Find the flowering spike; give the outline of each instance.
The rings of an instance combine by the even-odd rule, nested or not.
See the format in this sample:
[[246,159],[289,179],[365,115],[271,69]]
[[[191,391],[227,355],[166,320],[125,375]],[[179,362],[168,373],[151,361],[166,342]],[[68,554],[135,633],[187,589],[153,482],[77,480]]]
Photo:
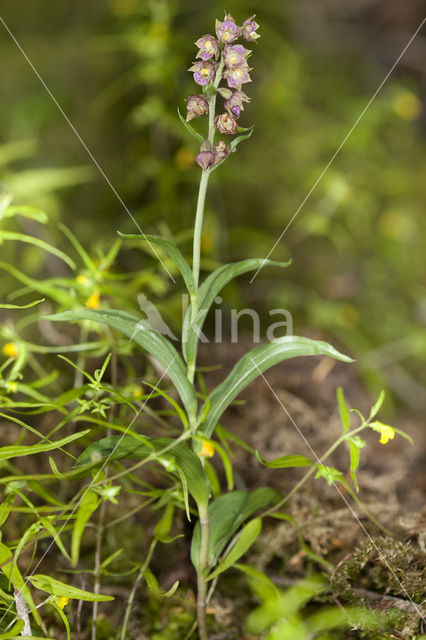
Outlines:
[[188,122],[194,118],[198,117],[209,112],[209,105],[208,101],[204,96],[198,95],[190,95],[187,99],[187,113],[186,122]]

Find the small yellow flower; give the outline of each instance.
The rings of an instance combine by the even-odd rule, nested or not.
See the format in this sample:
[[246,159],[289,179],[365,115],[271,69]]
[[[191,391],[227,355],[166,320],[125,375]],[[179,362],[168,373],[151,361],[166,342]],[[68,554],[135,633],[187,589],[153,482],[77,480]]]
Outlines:
[[100,300],[100,296],[98,292],[95,292],[86,300],[85,305],[88,309],[98,309],[99,307]]
[[69,598],[65,597],[61,596],[63,597],[59,597],[57,601],[58,606],[62,609],[69,603]]
[[388,443],[389,440],[394,439],[395,435],[395,430],[390,426],[377,421],[373,425],[380,433],[380,438],[379,442],[384,445]]
[[18,353],[19,353],[17,344],[13,342],[7,342],[3,347],[2,352],[6,357],[15,359],[18,357]]
[[215,450],[214,445],[210,442],[206,440],[202,440],[202,448],[199,454],[200,456],[206,458],[210,458],[214,456]]
[[76,279],[76,282],[81,285],[85,286],[89,284],[90,282],[86,275],[80,274],[79,274]]
[[132,397],[136,398],[141,398],[143,395],[143,388],[140,386],[135,386],[132,391]]
[[13,393],[17,391],[18,387],[17,383],[13,381],[8,381],[7,384],[7,389]]

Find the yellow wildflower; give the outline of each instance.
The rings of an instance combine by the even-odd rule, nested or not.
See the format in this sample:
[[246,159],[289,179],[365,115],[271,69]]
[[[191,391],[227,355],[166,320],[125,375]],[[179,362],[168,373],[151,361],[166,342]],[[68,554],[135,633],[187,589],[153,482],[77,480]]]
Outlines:
[[210,458],[214,456],[215,450],[214,446],[210,441],[206,440],[203,439],[202,443],[202,447],[201,450],[199,454],[200,456],[206,458]]
[[7,384],[7,389],[13,393],[17,391],[18,387],[17,383],[13,381],[8,381]]
[[85,275],[81,274],[79,274],[76,279],[76,281],[78,284],[86,286],[87,285],[91,282],[90,281]]
[[14,342],[7,342],[3,347],[2,352],[6,357],[15,359],[18,357],[18,353],[19,353],[17,344]]
[[99,307],[100,300],[100,296],[98,292],[95,292],[86,300],[85,305],[88,309],[98,309]]
[[384,445],[387,444],[390,439],[394,439],[395,435],[394,429],[390,426],[377,421],[373,425],[380,433],[380,438],[379,442]]
[[136,398],[137,399],[142,397],[143,395],[143,388],[140,386],[135,386],[132,391],[132,397]]
[[62,609],[69,603],[69,598],[62,596],[63,597],[59,597],[57,601],[58,606]]

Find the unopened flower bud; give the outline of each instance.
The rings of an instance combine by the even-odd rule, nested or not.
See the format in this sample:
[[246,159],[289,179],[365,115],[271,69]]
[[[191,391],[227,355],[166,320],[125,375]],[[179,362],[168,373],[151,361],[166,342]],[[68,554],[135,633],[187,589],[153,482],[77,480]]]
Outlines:
[[238,118],[243,109],[244,111],[243,102],[250,102],[250,98],[242,91],[235,91],[230,98],[225,101],[224,106],[226,110],[229,114],[234,116]]
[[219,87],[218,89],[218,93],[226,100],[230,98],[232,94],[232,92],[229,88],[223,87]]
[[226,144],[224,141],[218,141],[218,142],[215,148],[215,152],[214,165],[218,164],[228,156],[231,151],[231,146]]
[[228,113],[224,113],[215,117],[215,125],[220,132],[220,133],[228,135],[234,135],[237,131],[237,120],[232,116]]
[[229,44],[233,42],[240,37],[241,33],[241,27],[237,26],[231,14],[225,14],[225,18],[223,22],[216,20],[216,26],[215,24],[216,32],[217,36],[220,42],[224,44]]
[[198,61],[193,64],[188,70],[193,72],[193,76],[196,83],[202,86],[207,86],[214,81],[215,77],[216,65],[209,61]]
[[236,44],[226,46],[224,50],[224,60],[225,66],[229,69],[234,69],[238,67],[248,67],[247,58],[248,54],[252,52],[246,48],[242,45]]
[[210,141],[207,139],[206,139],[201,143],[200,150],[201,151],[210,151],[212,150]]
[[208,101],[204,96],[198,95],[190,95],[187,100],[187,114],[186,121],[188,122],[194,118],[198,117],[209,112],[209,105]]
[[211,34],[206,34],[195,42],[196,45],[199,49],[197,56],[201,58],[204,62],[214,57],[217,59],[220,53],[220,49],[218,44],[215,38]]
[[206,170],[213,164],[214,160],[214,154],[210,151],[200,151],[198,155],[197,155],[195,159],[197,163],[204,171]]
[[259,25],[254,20],[255,14],[244,21],[241,29],[243,38],[248,41],[254,41],[260,37],[260,35],[256,33],[257,28],[258,30]]

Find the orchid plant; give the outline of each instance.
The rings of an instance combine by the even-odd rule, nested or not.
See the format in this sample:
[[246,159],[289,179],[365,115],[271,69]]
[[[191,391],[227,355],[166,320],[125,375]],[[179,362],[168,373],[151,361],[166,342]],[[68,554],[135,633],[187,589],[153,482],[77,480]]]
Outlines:
[[[182,432],[177,438],[139,439],[128,435],[111,436],[94,443],[79,457],[78,466],[103,466],[106,461],[128,458],[156,460],[181,480],[187,506],[187,516],[192,518],[188,495],[192,496],[197,506],[198,523],[194,531],[191,556],[197,575],[197,620],[201,640],[208,639],[206,616],[207,587],[229,564],[229,559],[242,554],[260,533],[260,519],[253,520],[246,526],[232,550],[218,563],[226,546],[239,528],[257,510],[276,500],[276,492],[268,489],[253,492],[231,491],[211,502],[211,489],[205,461],[214,452],[213,435],[225,410],[246,386],[268,368],[284,360],[299,356],[327,355],[348,363],[350,359],[325,342],[294,336],[278,338],[257,347],[242,357],[222,383],[207,396],[200,407],[198,390],[194,382],[200,333],[210,307],[222,288],[234,278],[267,265],[285,269],[289,264],[260,259],[248,259],[221,267],[214,271],[200,284],[200,247],[207,187],[212,172],[228,159],[241,141],[251,136],[253,129],[239,126],[239,119],[249,99],[241,87],[251,81],[248,59],[252,52],[239,42],[254,43],[259,37],[255,16],[248,17],[240,27],[230,14],[226,14],[223,21],[216,20],[216,37],[208,33],[195,42],[198,49],[197,60],[190,68],[195,82],[203,89],[200,95],[190,95],[187,102],[186,128],[201,142],[196,161],[202,169],[195,215],[192,269],[179,249],[170,240],[150,235],[142,236],[126,235],[131,239],[137,238],[161,249],[174,261],[186,285],[190,300],[182,330],[182,358],[170,341],[138,318],[119,310],[90,309],[65,312],[50,318],[57,321],[93,321],[103,323],[128,335],[157,361],[174,384],[182,405],[176,408],[182,421]],[[209,116],[207,136],[200,135],[188,122],[205,115]],[[221,135],[234,136],[228,145],[224,140],[215,141],[217,130]],[[217,97],[224,99],[223,113],[216,115]]]
[[[149,565],[156,543],[169,544],[177,490],[188,520],[196,519],[191,542],[191,559],[197,575],[197,625],[200,640],[208,640],[207,607],[220,575],[238,562],[260,534],[263,516],[280,515],[277,510],[315,473],[330,482],[342,482],[351,494],[355,495],[340,472],[322,463],[343,442],[350,444],[351,474],[357,491],[356,475],[362,443],[358,433],[368,427],[380,432],[382,444],[394,437],[394,429],[374,420],[384,397],[377,402],[367,420],[361,416],[361,425],[351,430],[349,414],[341,391],[338,397],[344,433],[319,461],[313,461],[303,456],[291,455],[268,461],[220,424],[223,414],[242,391],[267,369],[282,361],[299,356],[328,356],[344,362],[352,360],[325,342],[294,336],[277,338],[256,347],[244,355],[220,384],[208,394],[200,377],[196,377],[198,346],[208,311],[221,290],[236,277],[267,266],[285,268],[290,264],[263,259],[247,259],[217,268],[200,282],[200,253],[206,195],[211,173],[232,157],[240,142],[252,136],[253,128],[239,125],[244,106],[251,101],[241,87],[251,82],[249,62],[252,51],[246,47],[260,38],[254,15],[239,25],[229,13],[222,21],[216,20],[215,35],[207,34],[198,39],[196,60],[190,68],[200,93],[188,96],[186,119],[179,113],[180,120],[200,144],[196,159],[201,171],[194,223],[193,252],[191,266],[177,246],[168,239],[151,235],[121,235],[124,239],[144,243],[168,256],[182,276],[190,301],[183,322],[180,354],[169,338],[146,321],[120,309],[103,308],[98,291],[86,300],[85,306],[48,316],[51,321],[79,322],[84,328],[84,335],[100,324],[122,333],[158,363],[163,374],[146,399],[154,393],[166,399],[181,424],[175,437],[149,437],[131,428],[146,401],[127,428],[117,427],[121,433],[95,441],[78,457],[74,470],[64,476],[51,461],[54,478],[89,477],[90,481],[78,504],[70,559],[76,567],[81,539],[86,522],[104,499],[116,503],[119,489],[113,482],[149,463],[160,465],[178,487],[161,504],[166,510],[154,529],[154,539],[147,558],[140,569],[138,580],[143,576],[153,592],[160,591]],[[283,497],[274,489],[263,487],[252,490],[234,490],[229,442],[239,444],[256,456],[260,464],[273,468],[310,467],[289,495]],[[33,576],[30,583],[61,599],[54,604],[60,616],[69,597],[97,601],[110,598],[67,587],[47,576]],[[89,388],[92,394],[89,409],[94,409],[105,419],[106,406],[96,399],[105,388],[102,379],[109,362],[109,356],[93,377],[77,368],[89,381],[81,393]],[[228,489],[223,494],[210,459],[217,452],[225,466]],[[118,460],[137,460],[129,469],[121,467],[112,475],[105,472],[107,466]],[[36,451],[52,450],[88,433],[84,430]],[[3,354],[12,361],[18,359],[17,345],[9,340],[3,348]],[[202,135],[190,122],[208,117],[206,131]],[[134,597],[134,590],[127,606],[121,639],[126,638],[126,627]],[[167,377],[176,391],[169,393],[160,388],[160,381]],[[42,288],[34,282],[34,288],[57,297],[56,289]],[[36,609],[26,590],[22,592],[32,612]],[[121,403],[130,404],[124,396],[110,390]],[[85,287],[88,282],[79,275],[78,287]],[[220,98],[223,102],[223,112],[216,113]],[[165,595],[172,595],[177,587],[176,583]],[[86,259],[94,275],[96,267]],[[72,239],[74,246],[83,251],[76,240]],[[216,140],[217,132],[227,138]]]

